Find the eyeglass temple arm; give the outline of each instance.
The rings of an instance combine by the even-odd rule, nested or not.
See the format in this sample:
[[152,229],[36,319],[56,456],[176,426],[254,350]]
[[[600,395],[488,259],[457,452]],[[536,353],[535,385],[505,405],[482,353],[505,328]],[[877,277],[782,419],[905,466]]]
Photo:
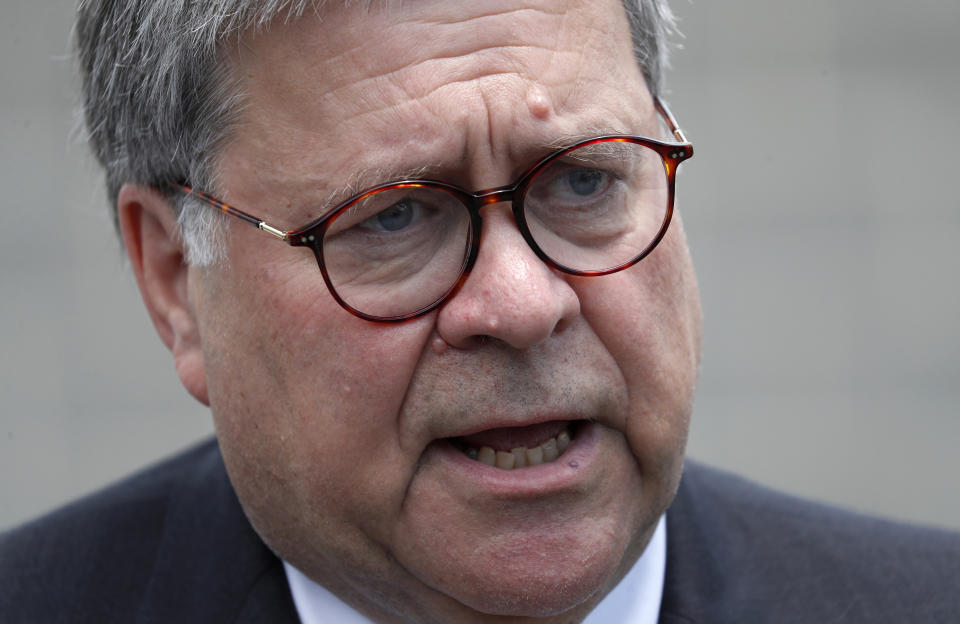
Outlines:
[[659,96],[655,96],[654,101],[656,108],[663,118],[667,121],[670,130],[676,139],[683,143],[689,143],[689,141],[683,132],[679,127],[675,118],[665,103],[661,100]]
[[225,213],[240,219],[282,240],[288,241],[288,232],[274,227],[259,218],[237,209],[187,185],[177,184],[170,184],[169,186],[174,189],[183,192],[220,210]]

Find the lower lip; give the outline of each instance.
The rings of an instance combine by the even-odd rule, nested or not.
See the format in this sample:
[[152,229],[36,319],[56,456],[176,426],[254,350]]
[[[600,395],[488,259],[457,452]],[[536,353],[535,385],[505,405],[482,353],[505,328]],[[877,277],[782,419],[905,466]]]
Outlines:
[[435,443],[428,450],[428,455],[433,455],[443,464],[443,468],[454,476],[469,481],[473,488],[502,496],[528,497],[532,495],[542,496],[557,491],[569,490],[583,480],[594,465],[598,454],[600,425],[592,423],[582,423],[566,451],[554,461],[534,466],[508,470],[500,469],[472,459],[448,442]]

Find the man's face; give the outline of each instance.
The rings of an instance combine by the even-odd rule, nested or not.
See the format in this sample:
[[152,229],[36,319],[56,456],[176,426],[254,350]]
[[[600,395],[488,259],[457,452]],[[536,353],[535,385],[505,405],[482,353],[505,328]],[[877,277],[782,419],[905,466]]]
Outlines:
[[[655,252],[634,268],[602,278],[573,278],[546,267],[523,241],[506,203],[484,206],[480,257],[461,291],[440,309],[406,324],[375,324],[356,318],[336,305],[309,251],[286,246],[238,222],[229,231],[229,263],[192,273],[191,292],[203,348],[204,374],[224,458],[241,501],[257,531],[279,555],[368,614],[387,619],[401,612],[414,621],[476,621],[480,614],[583,615],[639,557],[675,490],[680,474],[699,352],[699,307],[694,277],[679,218]],[[660,135],[652,101],[632,56],[628,28],[619,1],[453,3],[428,0],[372,10],[338,7],[243,39],[228,50],[247,105],[219,166],[223,200],[288,229],[320,216],[329,199],[425,166],[429,175],[473,190],[504,185],[568,137],[606,132]],[[472,460],[463,446],[536,446],[564,430],[571,432],[573,443],[557,461],[507,472]]]

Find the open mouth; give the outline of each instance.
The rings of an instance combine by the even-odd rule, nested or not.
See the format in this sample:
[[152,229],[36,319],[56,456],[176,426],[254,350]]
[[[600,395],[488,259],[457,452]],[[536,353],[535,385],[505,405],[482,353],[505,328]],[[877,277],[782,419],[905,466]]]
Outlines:
[[554,461],[564,453],[575,438],[582,421],[554,421],[531,426],[494,429],[467,436],[448,439],[452,445],[469,458],[490,466],[505,470],[510,470],[530,467]]

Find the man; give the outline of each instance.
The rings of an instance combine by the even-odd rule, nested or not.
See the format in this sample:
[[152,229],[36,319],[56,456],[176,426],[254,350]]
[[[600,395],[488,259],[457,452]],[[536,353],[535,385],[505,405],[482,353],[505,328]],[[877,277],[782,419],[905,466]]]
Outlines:
[[954,587],[960,561],[957,537],[869,521],[785,499],[682,461],[699,357],[700,317],[696,283],[679,216],[672,213],[674,174],[693,149],[657,97],[670,11],[660,2],[422,2],[370,4],[86,2],[79,7],[78,38],[88,124],[145,304],[188,392],[212,409],[218,443],[205,445],[101,494],[4,537],[0,547],[0,610],[15,622],[72,619],[96,621],[415,621],[714,621],[945,621],[960,614]]

